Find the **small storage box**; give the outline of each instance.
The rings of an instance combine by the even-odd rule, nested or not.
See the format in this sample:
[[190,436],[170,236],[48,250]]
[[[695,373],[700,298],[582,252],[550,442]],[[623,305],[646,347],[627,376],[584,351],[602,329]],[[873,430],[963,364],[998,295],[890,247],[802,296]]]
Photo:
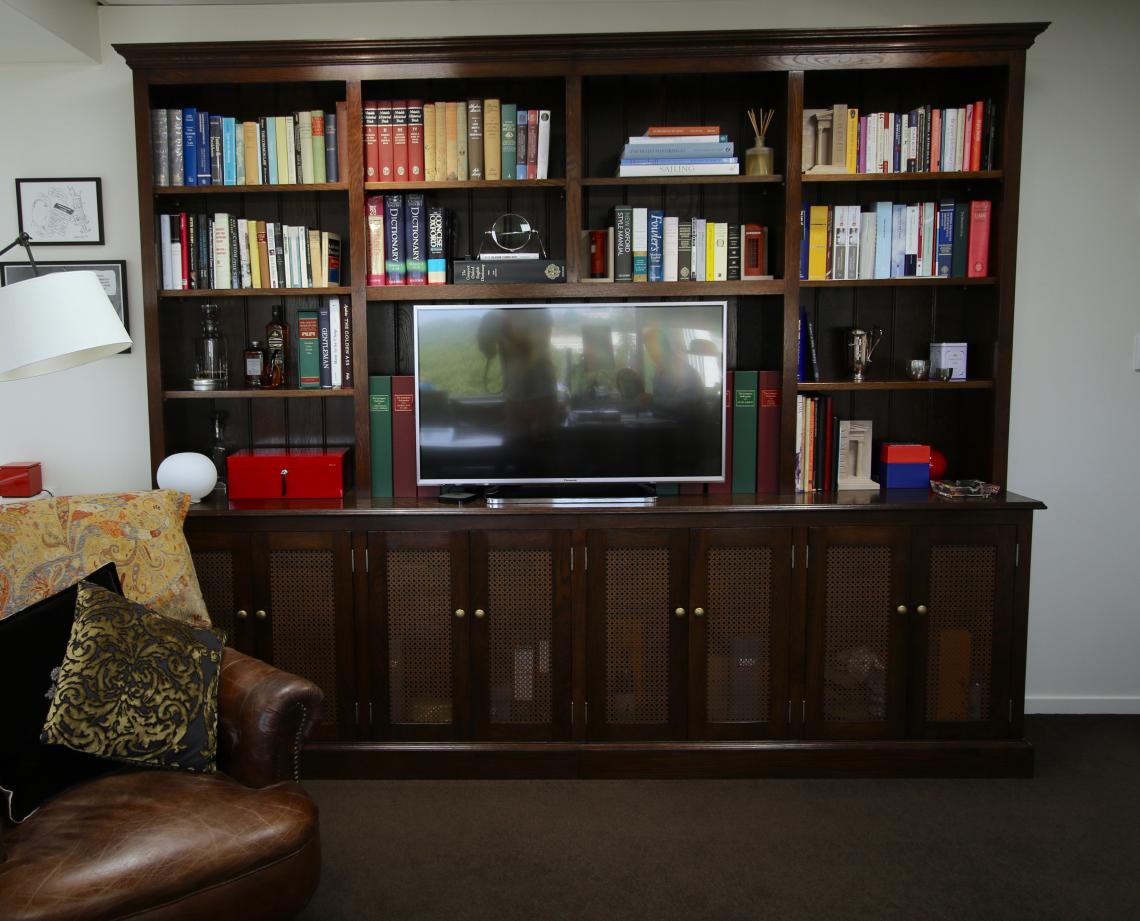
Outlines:
[[880,486],[883,488],[928,489],[930,476],[930,447],[926,445],[903,443],[882,443],[880,450],[879,466]]
[[238,451],[227,458],[227,490],[229,499],[270,499],[279,498],[304,499],[343,498],[347,481],[349,448],[312,449],[295,448],[291,449],[259,449]]
[[966,380],[968,345],[964,342],[932,342],[930,346],[929,367],[929,374],[933,379],[939,369],[948,368],[952,369],[951,380]]
[[40,462],[13,462],[0,467],[0,497],[27,498],[36,496],[43,491],[42,486],[42,474]]

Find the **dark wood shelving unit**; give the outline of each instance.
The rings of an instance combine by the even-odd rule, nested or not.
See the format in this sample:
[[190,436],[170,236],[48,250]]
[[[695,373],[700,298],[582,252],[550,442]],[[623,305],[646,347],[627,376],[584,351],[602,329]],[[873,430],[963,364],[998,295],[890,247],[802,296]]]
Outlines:
[[[226,411],[228,446],[350,447],[353,481],[344,499],[205,503],[188,517],[187,533],[210,614],[237,647],[318,682],[326,705],[305,765],[325,776],[752,776],[1027,775],[1034,751],[1022,737],[1032,520],[1041,503],[1006,493],[993,500],[954,503],[919,490],[795,494],[796,404],[800,393],[826,393],[840,418],[872,420],[876,440],[930,443],[945,450],[953,478],[981,478],[1006,487],[1026,53],[1047,23],[954,26],[115,46],[133,70],[151,459],[211,446],[213,412]],[[372,499],[368,376],[413,373],[412,303],[648,299],[679,296],[729,302],[728,370],[779,370],[779,488],[773,495],[681,495],[644,509],[488,508],[478,500],[456,508],[429,498]],[[553,113],[548,181],[364,183],[362,101],[497,98]],[[908,203],[958,195],[994,202],[988,277],[800,281],[801,205],[866,203],[888,196]],[[150,109],[190,106],[243,118],[340,104],[348,114],[339,130],[348,168],[342,182],[300,186],[154,187],[149,146]],[[456,214],[456,254],[474,253],[483,229],[506,210],[524,213],[567,272],[564,285],[367,286],[366,195],[418,190]],[[324,289],[159,291],[155,214],[197,195],[201,208],[339,232],[345,285]],[[844,103],[866,112],[964,104],[993,97],[999,117],[993,171],[950,173],[805,175],[800,171],[803,110]],[[281,299],[289,321],[327,296],[351,299],[354,389],[187,392],[199,323],[193,301],[233,300],[219,312],[232,366]],[[768,228],[771,279],[710,283],[591,283],[584,231],[606,227],[617,204]],[[762,103],[777,110],[768,138],[776,176],[616,177],[627,136],[654,124],[719,124],[742,156],[752,137],[745,110]],[[968,381],[909,381],[904,370],[934,342],[968,342]],[[867,383],[849,382],[844,338],[851,328],[884,330]],[[797,381],[801,307],[814,326],[821,382]]]

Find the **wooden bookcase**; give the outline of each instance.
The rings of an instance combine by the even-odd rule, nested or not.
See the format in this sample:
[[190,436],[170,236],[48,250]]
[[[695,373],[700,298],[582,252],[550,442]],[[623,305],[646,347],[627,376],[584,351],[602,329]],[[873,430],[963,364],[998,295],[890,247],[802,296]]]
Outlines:
[[[203,582],[240,646],[318,677],[333,703],[311,757],[326,773],[551,773],[1027,772],[1033,761],[1021,733],[1031,511],[1041,503],[1010,495],[984,506],[958,506],[926,498],[792,493],[796,396],[831,393],[840,418],[873,419],[875,440],[931,442],[949,456],[949,475],[1006,483],[1025,56],[1044,23],[939,27],[115,46],[133,70],[152,466],[173,451],[209,449],[212,411],[226,410],[229,447],[349,445],[355,459],[355,493],[336,507],[260,503],[258,509],[207,503],[187,524]],[[412,305],[439,301],[675,298],[727,298],[730,308],[728,368],[781,371],[780,496],[678,497],[647,513],[552,514],[442,508],[432,500],[370,500],[367,375],[412,373]],[[553,112],[549,180],[366,184],[363,174],[362,100],[376,98],[465,99],[496,98]],[[993,201],[989,278],[800,281],[800,205],[941,200]],[[336,184],[268,187],[154,187],[149,139],[151,108],[194,106],[244,118],[346,105],[347,174]],[[393,701],[393,652],[412,616],[389,587],[399,585],[449,614],[511,593],[487,559],[547,560],[551,704],[529,723],[506,728],[494,722],[495,649],[485,620],[453,619],[444,649],[449,698]],[[365,195],[413,189],[454,212],[460,257],[498,214],[513,209],[533,219],[552,258],[566,259],[566,285],[366,287]],[[336,230],[344,240],[344,287],[324,290],[160,291],[155,215],[180,210],[224,212]],[[984,172],[820,176],[801,174],[802,110],[844,102],[866,112],[964,104],[992,97],[999,113],[995,168]],[[663,208],[667,214],[768,225],[774,279],[714,282],[588,284],[580,234],[609,225],[615,204]],[[335,292],[352,300],[355,389],[338,391],[187,391],[201,302],[218,301],[232,363],[281,302],[295,334],[296,312]],[[761,709],[725,705],[724,656],[712,624],[676,617],[634,680],[612,671],[606,645],[614,598],[652,596],[637,573],[660,572],[669,606],[691,612],[717,596],[745,624],[754,601],[730,591],[732,560],[768,561],[765,688]],[[622,142],[651,124],[720,124],[741,153],[752,141],[745,110],[773,107],[774,176],[614,178]],[[833,617],[868,611],[846,626],[891,654],[879,701],[855,706],[834,688]],[[970,666],[988,676],[959,726],[938,717],[939,651],[934,632],[985,623]],[[933,340],[969,342],[969,381],[912,383],[904,369]],[[865,384],[850,383],[842,336],[853,325],[886,331]],[[654,674],[667,718],[646,728],[618,685]],[[797,382],[798,322],[802,306],[816,328],[822,381]],[[970,608],[963,620],[913,622],[905,613],[936,595]],[[288,567],[310,564],[328,590],[310,598]],[[979,571],[989,580],[963,603],[951,586]],[[835,593],[866,570],[879,589],[853,588],[848,607]],[[452,574],[447,586],[422,582],[439,565]],[[442,695],[439,661],[422,678]],[[396,719],[400,706],[425,717]]]

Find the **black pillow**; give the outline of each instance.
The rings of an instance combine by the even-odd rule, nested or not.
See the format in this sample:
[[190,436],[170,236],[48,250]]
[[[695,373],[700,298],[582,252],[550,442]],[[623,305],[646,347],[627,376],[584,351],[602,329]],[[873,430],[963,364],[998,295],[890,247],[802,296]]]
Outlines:
[[[63,663],[74,620],[78,583],[0,621],[0,800],[7,800],[8,819],[20,823],[48,799],[68,786],[120,768],[116,763],[57,745],[40,743],[40,736],[51,702],[52,672]],[[114,563],[109,563],[85,578],[121,595],[121,586]]]

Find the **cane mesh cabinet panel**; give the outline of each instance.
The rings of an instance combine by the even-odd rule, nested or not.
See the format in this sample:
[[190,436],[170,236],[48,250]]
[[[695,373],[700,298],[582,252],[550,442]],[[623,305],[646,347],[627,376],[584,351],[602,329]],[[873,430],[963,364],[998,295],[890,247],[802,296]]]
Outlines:
[[213,627],[225,633],[228,644],[233,645],[235,633],[235,615],[238,605],[235,595],[235,562],[232,553],[224,550],[201,550],[191,553],[199,584]]
[[487,562],[488,602],[486,621],[490,683],[490,723],[548,724],[552,717],[552,649],[554,608],[551,575],[554,563],[550,550],[512,549],[490,549]]

